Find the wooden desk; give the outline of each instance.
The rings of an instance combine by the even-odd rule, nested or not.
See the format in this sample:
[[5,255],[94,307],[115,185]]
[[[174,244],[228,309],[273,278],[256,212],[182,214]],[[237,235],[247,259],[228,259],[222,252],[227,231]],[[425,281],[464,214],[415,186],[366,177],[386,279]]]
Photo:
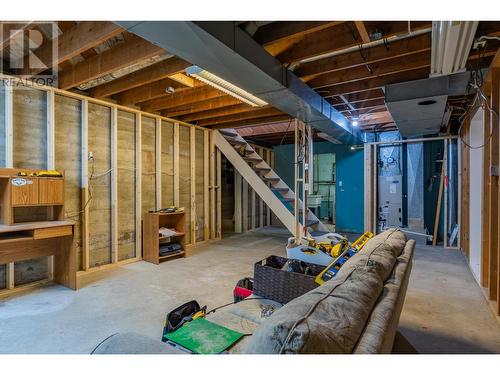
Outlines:
[[69,288],[76,290],[77,286],[76,274],[77,272],[77,258],[75,248],[73,244],[74,223],[70,221],[45,221],[41,222],[22,223],[11,225],[0,225],[0,264],[31,259],[44,256],[54,256],[54,281]]

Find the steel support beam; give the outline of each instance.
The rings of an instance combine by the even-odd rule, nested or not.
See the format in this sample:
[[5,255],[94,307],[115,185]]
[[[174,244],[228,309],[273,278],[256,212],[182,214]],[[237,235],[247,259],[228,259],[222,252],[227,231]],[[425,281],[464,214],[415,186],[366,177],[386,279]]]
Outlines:
[[201,67],[268,102],[272,106],[344,143],[361,143],[361,137],[358,129],[352,127],[349,121],[328,102],[296,76],[233,22],[176,22],[168,21],[152,22],[119,21],[120,26],[183,59]]

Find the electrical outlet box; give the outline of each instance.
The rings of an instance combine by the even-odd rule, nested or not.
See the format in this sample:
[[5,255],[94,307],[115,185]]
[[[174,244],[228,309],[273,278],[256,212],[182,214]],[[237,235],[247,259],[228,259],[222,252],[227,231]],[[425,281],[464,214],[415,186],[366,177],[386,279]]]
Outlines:
[[88,153],[88,160],[92,160],[94,157],[93,153],[94,152],[90,151]]
[[500,169],[498,165],[492,165],[491,168],[491,176],[499,176],[499,173]]

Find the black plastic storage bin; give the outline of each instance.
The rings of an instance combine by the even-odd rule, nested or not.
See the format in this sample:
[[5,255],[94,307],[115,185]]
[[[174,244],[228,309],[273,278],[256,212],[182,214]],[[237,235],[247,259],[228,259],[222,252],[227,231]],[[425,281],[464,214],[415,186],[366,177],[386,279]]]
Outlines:
[[254,282],[253,291],[254,295],[270,299],[284,304],[298,297],[319,286],[315,281],[315,277],[325,268],[316,264],[305,263],[311,270],[314,275],[307,275],[299,273],[286,271],[281,269],[287,261],[287,258],[272,255],[256,263],[254,267]]

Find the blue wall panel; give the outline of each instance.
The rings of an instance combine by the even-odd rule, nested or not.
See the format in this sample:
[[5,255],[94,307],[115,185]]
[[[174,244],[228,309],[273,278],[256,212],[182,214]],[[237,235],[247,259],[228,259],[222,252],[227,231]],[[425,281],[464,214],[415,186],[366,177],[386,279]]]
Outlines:
[[[364,157],[363,149],[353,150],[347,145],[336,145],[329,142],[314,142],[314,154],[331,153],[336,153],[336,175],[337,179],[336,190],[336,223],[338,232],[352,232],[359,233],[363,232],[364,220]],[[274,147],[275,155],[275,171],[293,190],[294,174],[294,170],[293,166],[294,158],[294,144],[278,146]]]

